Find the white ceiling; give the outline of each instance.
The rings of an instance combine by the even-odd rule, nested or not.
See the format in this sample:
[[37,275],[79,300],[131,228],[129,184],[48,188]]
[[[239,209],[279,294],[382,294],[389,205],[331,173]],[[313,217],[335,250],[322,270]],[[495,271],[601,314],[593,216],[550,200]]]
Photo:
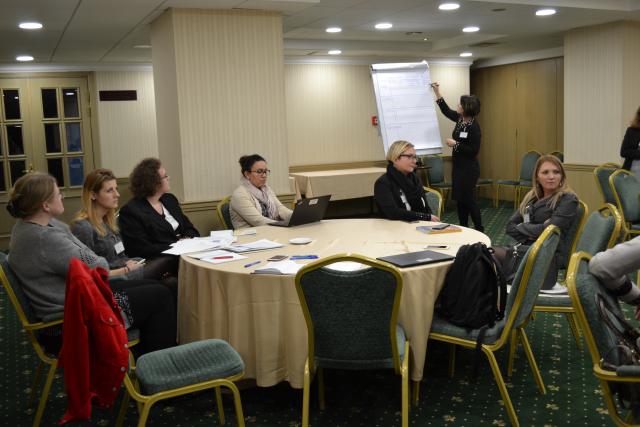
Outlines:
[[[0,0],[0,67],[16,65],[15,56],[26,54],[33,56],[35,64],[54,65],[79,64],[102,66],[121,64],[147,64],[151,62],[151,49],[133,47],[150,44],[149,29],[151,22],[167,8],[228,8],[282,10],[285,54],[288,61],[326,61],[328,49],[342,49],[341,60],[458,59],[461,51],[473,51],[473,60],[485,60],[562,47],[563,33],[570,29],[623,20],[640,21],[640,0],[554,0],[540,1],[518,0],[459,0],[460,10],[445,12],[437,9],[441,1],[423,0],[97,0]],[[20,30],[17,26],[20,21],[42,21],[45,29],[33,31]],[[535,17],[535,11],[542,6],[553,6],[559,13],[548,17]],[[381,20],[393,23],[393,29],[384,31],[376,30],[372,27]],[[462,33],[461,28],[469,25],[480,26],[480,32],[469,34]],[[344,30],[337,35],[324,32],[327,26],[340,26]]]

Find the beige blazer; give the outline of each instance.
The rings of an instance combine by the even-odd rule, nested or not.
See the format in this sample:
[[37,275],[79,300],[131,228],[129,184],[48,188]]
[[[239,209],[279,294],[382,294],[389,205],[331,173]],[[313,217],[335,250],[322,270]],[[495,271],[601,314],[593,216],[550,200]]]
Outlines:
[[[251,195],[245,186],[241,185],[236,188],[231,197],[230,208],[230,213],[231,219],[234,229],[244,228],[263,225],[276,221],[262,215],[262,211],[258,199]],[[268,186],[268,194],[271,199],[275,201],[279,216],[286,221],[291,217],[292,211],[283,205],[278,199],[274,192]]]

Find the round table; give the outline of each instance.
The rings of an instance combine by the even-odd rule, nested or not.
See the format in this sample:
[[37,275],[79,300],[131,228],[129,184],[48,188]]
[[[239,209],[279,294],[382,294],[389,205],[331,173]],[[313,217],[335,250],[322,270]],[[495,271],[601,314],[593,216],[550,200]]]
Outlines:
[[[412,223],[379,219],[344,219],[331,220],[290,228],[268,226],[256,227],[257,235],[237,237],[239,244],[268,238],[286,247],[246,254],[246,259],[220,264],[213,264],[183,255],[180,262],[178,301],[178,328],[179,342],[184,343],[210,338],[220,338],[229,342],[241,355],[245,363],[246,378],[255,378],[258,386],[271,386],[285,380],[294,388],[302,388],[304,367],[307,354],[307,337],[306,326],[295,288],[294,276],[250,274],[254,269],[265,265],[264,261],[274,255],[316,255],[320,258],[340,253],[356,253],[374,258],[384,256],[423,250],[426,244],[449,245],[448,249],[438,251],[455,255],[460,245],[478,242],[490,245],[490,239],[483,233],[467,228],[459,232],[430,235],[417,231],[415,226],[433,224],[428,222]],[[411,346],[411,378],[417,381],[422,379],[428,337],[432,320],[435,300],[443,285],[446,273],[452,261],[400,269],[404,283],[398,320],[405,330]],[[291,245],[289,239],[308,236],[313,241],[305,245]],[[243,266],[257,260],[264,262],[248,268]],[[302,264],[312,261],[297,261]]]

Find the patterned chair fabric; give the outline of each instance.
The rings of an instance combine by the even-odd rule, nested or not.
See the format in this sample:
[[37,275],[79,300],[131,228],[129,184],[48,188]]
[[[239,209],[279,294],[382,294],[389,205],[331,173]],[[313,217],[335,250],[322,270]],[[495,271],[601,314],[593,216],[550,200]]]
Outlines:
[[620,170],[613,173],[609,179],[614,191],[614,195],[619,199],[621,212],[625,221],[634,224],[640,221],[640,200],[638,196],[640,193],[640,183],[633,174],[623,170]]
[[[573,252],[577,252],[584,251],[592,256],[599,252],[603,251],[612,246],[615,241],[615,237],[616,224],[619,220],[619,213],[615,207],[610,204],[606,204],[597,211],[590,214],[587,220]],[[616,227],[619,228],[620,224]]]
[[615,198],[611,187],[609,182],[609,178],[616,170],[621,169],[619,165],[611,163],[607,163],[600,165],[594,169],[594,174],[597,186],[599,189],[603,197],[604,203],[612,204],[617,207]]
[[554,151],[550,153],[550,154],[554,156],[563,163],[564,161],[564,156],[563,152],[559,151]]
[[513,186],[515,190],[514,206],[517,206],[519,202],[521,189],[523,187],[532,187],[532,177],[536,163],[541,154],[540,152],[534,151],[529,151],[523,155],[519,172],[519,176],[517,180],[496,180],[495,199],[495,204],[497,207],[499,196],[499,190],[500,186]]
[[[392,346],[390,342],[390,321],[394,307],[394,300],[397,287],[401,286],[390,272],[373,268],[347,272],[334,270],[327,268],[320,268],[309,272],[301,276],[300,281],[304,299],[308,308],[313,328],[315,362],[317,366],[338,369],[365,369],[394,368]],[[402,359],[401,351],[404,347],[404,330],[396,324],[396,346]]]
[[436,215],[441,218],[442,216],[442,195],[438,191],[431,189],[427,187],[423,187],[426,194],[427,202],[432,213]]
[[560,254],[559,265],[560,268],[566,268],[570,257],[573,252],[576,245],[579,234],[585,221],[588,210],[587,205],[581,200],[579,200],[575,218],[566,233],[561,236],[562,242],[565,244],[560,246],[566,248],[565,252]]

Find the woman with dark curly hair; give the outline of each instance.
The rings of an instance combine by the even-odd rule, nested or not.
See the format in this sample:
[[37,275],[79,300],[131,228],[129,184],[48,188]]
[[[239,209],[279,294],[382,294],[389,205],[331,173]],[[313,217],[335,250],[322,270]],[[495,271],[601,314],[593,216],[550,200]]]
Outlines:
[[[149,260],[163,256],[162,252],[170,248],[171,244],[181,239],[196,237],[200,235],[198,231],[182,211],[176,197],[170,193],[169,178],[159,159],[153,158],[145,158],[133,170],[130,176],[130,188],[134,197],[121,208],[118,221],[126,253],[130,257],[140,257]],[[168,256],[173,265],[171,269],[173,273],[177,272],[178,257]]]

